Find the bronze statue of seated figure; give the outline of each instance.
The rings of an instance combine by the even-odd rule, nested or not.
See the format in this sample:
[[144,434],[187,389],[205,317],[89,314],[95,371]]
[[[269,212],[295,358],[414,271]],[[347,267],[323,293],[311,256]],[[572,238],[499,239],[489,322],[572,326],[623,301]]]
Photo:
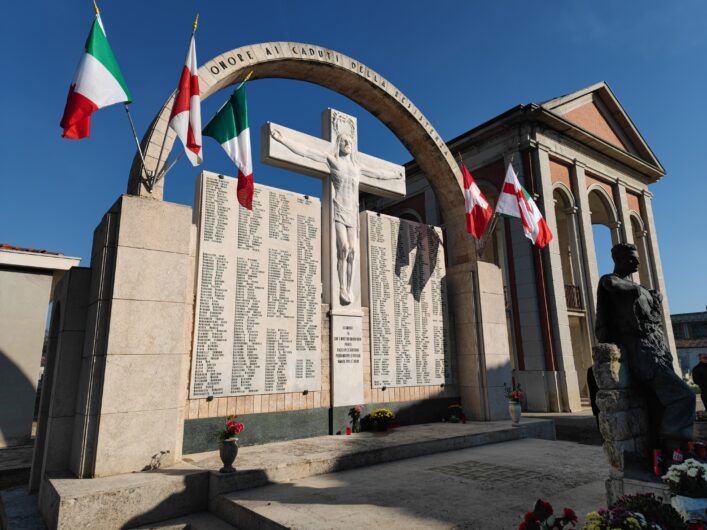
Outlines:
[[630,244],[620,243],[613,247],[611,252],[615,267],[613,273],[602,276],[599,282],[597,297],[596,338],[599,343],[611,343],[618,346],[628,366],[632,384],[637,386],[647,395],[649,421],[652,425],[653,448],[661,444],[666,449],[672,449],[692,439],[695,414],[695,395],[681,378],[674,372],[672,356],[666,343],[662,315],[662,297],[659,292],[645,288],[631,280],[631,275],[637,272],[640,262],[636,247]]

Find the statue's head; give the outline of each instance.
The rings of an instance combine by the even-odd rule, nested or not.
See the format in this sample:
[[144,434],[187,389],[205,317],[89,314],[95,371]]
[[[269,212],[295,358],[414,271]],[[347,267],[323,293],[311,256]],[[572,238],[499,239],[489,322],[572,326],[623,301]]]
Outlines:
[[338,155],[350,155],[353,151],[353,143],[351,137],[344,135],[339,135],[337,142],[338,146]]
[[640,262],[636,245],[625,243],[620,243],[612,246],[611,254],[615,265],[614,272],[620,275],[628,275],[637,272]]

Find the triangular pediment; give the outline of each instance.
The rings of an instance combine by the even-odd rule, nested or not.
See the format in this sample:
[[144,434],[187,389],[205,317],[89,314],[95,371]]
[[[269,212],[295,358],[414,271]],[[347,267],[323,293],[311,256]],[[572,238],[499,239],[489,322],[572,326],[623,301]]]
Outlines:
[[625,151],[661,169],[662,166],[608,86],[604,81],[570,94],[542,103],[542,107],[617,148]]

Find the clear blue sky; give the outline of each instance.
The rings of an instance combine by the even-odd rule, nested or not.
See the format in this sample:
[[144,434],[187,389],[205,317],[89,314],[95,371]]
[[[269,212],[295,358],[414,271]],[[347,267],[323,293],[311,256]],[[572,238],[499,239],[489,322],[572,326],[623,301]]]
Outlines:
[[[459,2],[440,1],[334,2],[272,0],[265,2],[104,0],[100,5],[108,36],[136,102],[131,107],[140,136],[169,93],[175,88],[195,12],[201,13],[197,44],[199,63],[240,45],[279,40],[313,43],[338,50],[375,69],[403,90],[447,140],[519,103],[546,100],[606,79],[666,169],[669,175],[653,187],[654,208],[672,312],[703,311],[707,302],[705,274],[707,212],[704,167],[707,79],[704,71],[707,57],[707,3],[698,0],[662,1],[568,0]],[[3,8],[4,133],[0,148],[3,175],[0,191],[0,242],[58,251],[82,257],[87,266],[93,230],[108,207],[124,192],[134,148],[123,108],[115,105],[94,115],[91,138],[78,141],[61,140],[59,123],[69,85],[93,16],[89,0],[32,3],[12,2]],[[284,80],[259,80],[248,86],[255,159],[259,159],[259,127],[268,120],[319,135],[319,114],[327,106],[358,115],[361,150],[402,164],[410,156],[393,134],[361,108],[333,92],[306,83]],[[318,194],[319,184],[311,179],[255,163],[255,181],[305,193]],[[167,178],[166,199],[191,205],[196,170],[182,160]],[[205,138],[205,169],[233,175],[233,167],[214,141]],[[207,120],[224,99],[225,92],[206,100],[202,113]]]

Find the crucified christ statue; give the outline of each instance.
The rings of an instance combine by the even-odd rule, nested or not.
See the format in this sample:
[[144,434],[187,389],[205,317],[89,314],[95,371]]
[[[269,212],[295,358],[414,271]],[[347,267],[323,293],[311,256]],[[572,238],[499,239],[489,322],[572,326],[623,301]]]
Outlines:
[[316,149],[294,139],[286,137],[277,129],[271,129],[270,133],[273,139],[286,147],[293,153],[313,162],[326,164],[332,185],[333,217],[336,241],[337,269],[339,284],[339,297],[341,305],[350,305],[354,297],[352,290],[352,279],[354,271],[354,262],[359,243],[359,185],[363,176],[369,180],[404,180],[404,168],[390,164],[393,168],[380,166],[370,169],[358,162],[358,153],[355,146],[355,123],[344,115],[340,115],[334,123],[334,139],[332,148],[326,150]]

